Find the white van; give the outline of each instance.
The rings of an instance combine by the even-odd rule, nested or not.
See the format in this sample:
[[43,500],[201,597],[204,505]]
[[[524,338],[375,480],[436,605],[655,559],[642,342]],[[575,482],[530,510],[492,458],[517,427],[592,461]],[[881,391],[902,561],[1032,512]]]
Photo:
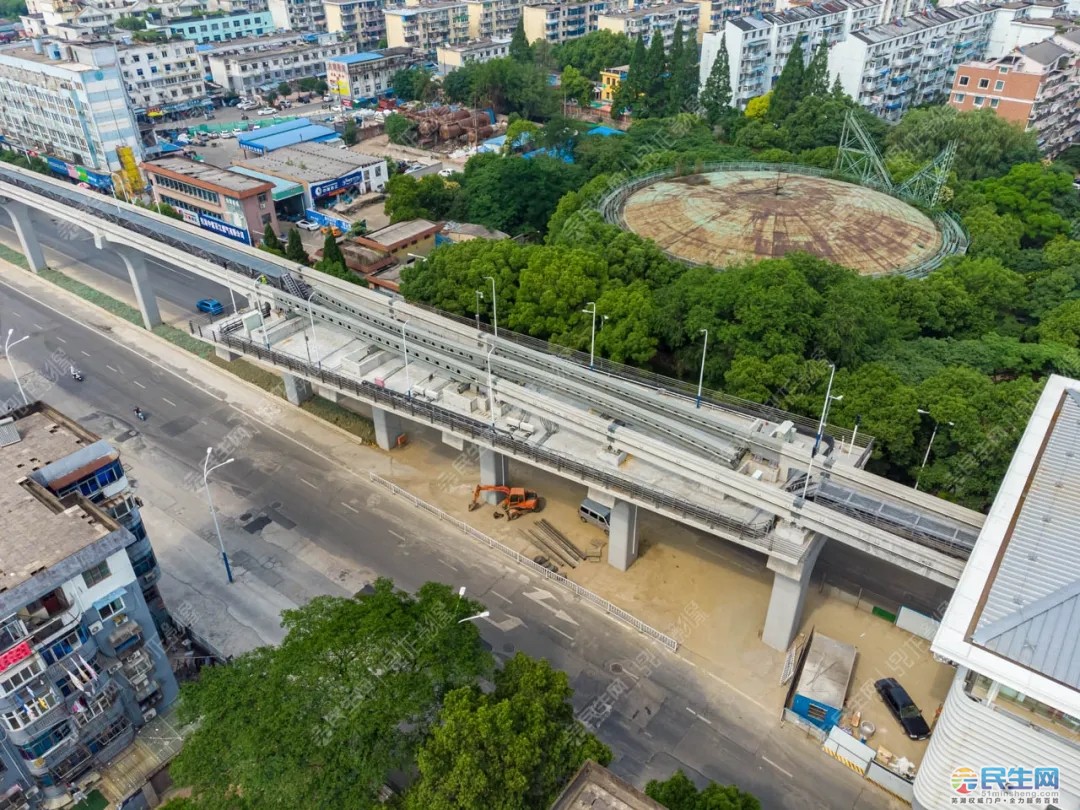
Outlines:
[[591,523],[603,529],[604,533],[607,534],[610,528],[610,522],[611,508],[586,497],[581,503],[579,507],[579,518],[582,522]]

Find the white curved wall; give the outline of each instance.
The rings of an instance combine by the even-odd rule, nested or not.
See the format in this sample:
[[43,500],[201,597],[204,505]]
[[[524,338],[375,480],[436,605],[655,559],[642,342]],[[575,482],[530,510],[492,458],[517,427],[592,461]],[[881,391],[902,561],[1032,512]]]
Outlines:
[[1059,767],[1061,784],[1060,810],[1080,810],[1080,751],[1048,733],[1035,730],[1021,721],[969,698],[964,694],[963,683],[968,671],[960,669],[949,691],[914,785],[914,810],[942,810],[952,805],[952,798],[958,796],[951,787],[951,773],[958,767],[966,766],[976,770],[985,766],[1020,767]]

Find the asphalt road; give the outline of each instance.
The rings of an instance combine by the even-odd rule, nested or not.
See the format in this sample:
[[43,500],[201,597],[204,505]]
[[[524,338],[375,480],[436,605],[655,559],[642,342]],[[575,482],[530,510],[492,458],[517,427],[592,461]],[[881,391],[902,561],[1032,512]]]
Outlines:
[[[696,778],[736,784],[760,797],[765,808],[893,808],[897,804],[792,731],[778,728],[773,714],[708,678],[691,663],[652,646],[646,639],[547,586],[539,578],[484,555],[472,544],[446,542],[445,529],[404,506],[366,510],[364,483],[334,466],[301,436],[291,437],[265,430],[257,432],[242,455],[214,475],[249,511],[271,514],[276,522],[290,525],[315,545],[412,589],[431,579],[466,585],[471,596],[484,602],[493,614],[479,629],[496,654],[504,656],[519,650],[547,659],[571,676],[577,710],[597,719],[598,734],[617,754],[612,770],[636,784],[666,776],[680,767]],[[221,395],[156,364],[137,351],[117,345],[104,326],[79,323],[62,312],[5,287],[0,289],[0,330],[12,328],[31,337],[16,350],[18,367],[43,369],[57,351],[77,358],[87,380],[80,384],[65,377],[42,397],[119,445],[136,474],[150,466],[182,478],[201,468],[205,447],[217,445],[237,424],[238,412]],[[251,575],[266,578],[266,588],[287,588],[296,578],[256,568]],[[139,491],[148,502],[172,497],[166,489],[147,488]],[[137,402],[151,415],[147,423],[134,423],[129,409]],[[0,400],[16,395],[4,366]],[[611,710],[598,710],[596,700],[606,697]],[[642,663],[643,651],[653,660]]]

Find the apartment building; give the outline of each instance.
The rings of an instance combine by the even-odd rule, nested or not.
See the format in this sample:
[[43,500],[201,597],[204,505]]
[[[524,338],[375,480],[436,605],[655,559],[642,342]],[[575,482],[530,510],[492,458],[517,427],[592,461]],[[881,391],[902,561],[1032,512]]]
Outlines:
[[142,169],[150,184],[155,202],[168,204],[177,210],[191,224],[249,245],[260,242],[266,225],[270,225],[275,233],[281,233],[272,195],[275,186],[271,183],[185,158],[169,157],[143,163]]
[[138,128],[127,98],[124,81],[117,63],[96,65],[65,61],[64,45],[35,41],[32,46],[0,49],[0,123],[6,142],[106,174],[123,169],[122,155],[126,146],[138,160],[142,152]]
[[327,32],[326,13],[323,6],[323,0],[267,0],[267,8],[270,13],[276,28],[301,32]]
[[[178,111],[202,104],[207,96],[204,71],[194,43],[185,39],[160,43],[123,45],[115,47],[116,57],[133,110],[137,115],[155,110],[166,112]],[[83,46],[73,45],[72,52],[79,61]]]
[[954,663],[956,672],[914,783],[914,810],[935,810],[960,804],[1005,804],[1069,810],[1080,807],[1080,648],[1080,611],[1076,608],[1080,586],[1080,468],[1073,458],[1080,441],[1080,381],[1053,375],[1047,382],[1021,439],[931,645],[934,656]]
[[392,78],[397,71],[407,67],[413,62],[411,48],[388,48],[380,51],[358,53],[329,59],[326,63],[326,79],[332,94],[349,99],[358,98],[369,99],[384,95],[386,91],[392,89]]
[[171,37],[188,40],[200,44],[226,41],[249,37],[261,36],[275,31],[276,27],[271,15],[267,10],[254,12],[244,11],[219,16],[209,17],[202,16],[170,19],[163,25],[158,27],[168,31]]
[[384,11],[386,4],[385,0],[322,0],[326,17],[327,32],[353,35],[362,47],[376,47],[386,36],[386,29]]
[[865,107],[886,120],[897,121],[909,107],[945,98],[951,88],[956,69],[962,62],[985,57],[994,17],[994,8],[985,5],[966,3],[950,7],[930,10],[856,32],[832,48],[829,55],[829,76],[837,76],[845,92]]
[[700,6],[695,3],[671,3],[666,5],[648,6],[620,13],[607,13],[599,15],[597,24],[599,29],[604,29],[636,39],[640,34],[648,45],[654,36],[661,35],[666,51],[672,47],[675,28],[681,21],[684,36],[698,29]]
[[439,45],[460,45],[469,41],[469,16],[467,3],[443,0],[439,2],[384,9],[387,42],[390,47],[410,47],[433,55]]
[[457,46],[441,46],[436,49],[436,58],[439,74],[443,76],[467,64],[475,62],[484,62],[499,58],[508,57],[511,38],[501,39],[484,39]]
[[618,13],[628,9],[628,4],[616,2],[612,0],[585,0],[584,2],[550,3],[523,6],[522,14],[526,36],[530,43],[543,40],[553,44],[559,44],[597,30],[600,16],[606,13]]
[[473,40],[511,38],[521,18],[523,3],[519,0],[465,0],[469,19],[469,37]]
[[326,73],[326,60],[351,53],[356,48],[352,43],[339,41],[335,35],[325,35],[310,43],[299,35],[238,41],[216,48],[206,56],[213,82],[227,90],[243,95],[259,92],[260,88],[271,89],[283,81],[293,81],[310,77],[324,77]]
[[949,101],[950,105],[961,111],[989,108],[1001,117],[1035,131],[1040,149],[1053,158],[1074,142],[1080,132],[1080,31],[1074,30],[1037,43],[1020,47],[1010,54],[990,61],[968,62],[958,66]]
[[49,808],[70,805],[74,791],[96,780],[99,772],[133,741],[136,731],[176,698],[177,683],[155,625],[155,608],[161,621],[168,619],[156,587],[160,572],[117,449],[51,407],[35,402],[0,419],[0,510],[4,515],[4,541],[0,548],[0,565],[5,573],[5,587],[0,596],[0,794],[9,808]]
[[743,110],[750,99],[768,93],[780,74],[797,39],[802,43],[805,58],[809,60],[814,47],[824,39],[832,46],[847,39],[852,33],[876,25],[885,11],[885,0],[828,0],[811,6],[791,8],[782,12],[739,17],[727,20],[722,31],[710,32],[703,37],[700,67],[700,80],[703,87],[709,77],[723,38],[728,49],[733,106]]
[[722,30],[727,20],[745,16],[752,16],[776,11],[776,0],[696,0],[699,8],[698,19],[697,37],[699,45],[703,42],[704,35],[709,32]]

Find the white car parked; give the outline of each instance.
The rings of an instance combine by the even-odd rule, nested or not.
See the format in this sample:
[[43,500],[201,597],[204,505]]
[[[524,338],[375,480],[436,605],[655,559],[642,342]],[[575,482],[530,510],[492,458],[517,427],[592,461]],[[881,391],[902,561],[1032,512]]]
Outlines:
[[277,110],[271,107],[264,107],[266,108],[259,109],[257,113],[260,116],[268,116],[277,114]]

